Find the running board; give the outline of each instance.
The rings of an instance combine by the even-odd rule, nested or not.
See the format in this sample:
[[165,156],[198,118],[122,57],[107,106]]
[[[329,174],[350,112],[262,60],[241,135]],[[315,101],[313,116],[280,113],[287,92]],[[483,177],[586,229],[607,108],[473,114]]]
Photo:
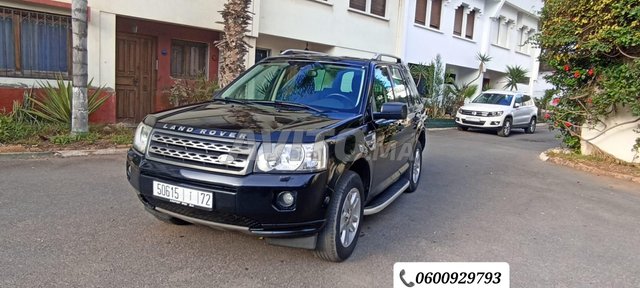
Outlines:
[[402,177],[392,185],[370,202],[368,206],[364,210],[364,215],[370,215],[375,214],[381,211],[389,205],[401,195],[409,186],[410,182],[404,177]]

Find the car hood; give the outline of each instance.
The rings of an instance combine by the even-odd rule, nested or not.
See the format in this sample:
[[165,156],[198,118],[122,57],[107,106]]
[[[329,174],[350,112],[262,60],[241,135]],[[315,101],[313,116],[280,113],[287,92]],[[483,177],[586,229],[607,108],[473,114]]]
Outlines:
[[295,108],[286,107],[282,108],[258,104],[232,104],[218,101],[204,103],[160,112],[150,116],[148,122],[158,128],[186,133],[232,138],[239,138],[252,139],[258,141],[266,134],[277,137],[284,131],[303,131],[303,138],[314,137],[318,134],[325,131],[345,128],[357,118],[354,114],[338,113],[321,113]]
[[466,110],[481,111],[488,112],[503,111],[508,110],[510,106],[494,104],[472,103],[468,103],[463,106],[460,108]]

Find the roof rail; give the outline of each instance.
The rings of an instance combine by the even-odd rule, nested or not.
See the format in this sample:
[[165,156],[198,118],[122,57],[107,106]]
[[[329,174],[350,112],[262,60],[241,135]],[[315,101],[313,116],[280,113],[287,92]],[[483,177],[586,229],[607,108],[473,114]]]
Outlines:
[[320,52],[306,50],[296,49],[288,49],[280,53],[280,55],[311,55],[328,56],[328,54]]
[[396,59],[397,64],[398,63],[402,63],[402,59],[399,57],[393,55],[381,53],[376,53],[372,59],[377,60],[382,60],[382,57],[387,57]]

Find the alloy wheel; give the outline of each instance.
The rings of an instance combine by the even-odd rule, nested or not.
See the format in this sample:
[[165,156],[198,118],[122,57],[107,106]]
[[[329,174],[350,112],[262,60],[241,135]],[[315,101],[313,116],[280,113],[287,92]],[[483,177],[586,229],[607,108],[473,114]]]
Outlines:
[[353,188],[347,193],[342,207],[342,211],[340,219],[340,241],[343,247],[348,247],[353,241],[355,239],[361,217],[361,208],[360,193],[357,188]]

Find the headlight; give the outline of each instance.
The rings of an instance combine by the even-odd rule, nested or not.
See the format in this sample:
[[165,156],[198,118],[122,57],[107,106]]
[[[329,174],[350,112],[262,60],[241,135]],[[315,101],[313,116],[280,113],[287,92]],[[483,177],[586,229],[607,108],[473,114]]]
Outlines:
[[133,147],[140,152],[144,154],[146,151],[147,146],[152,128],[152,127],[147,125],[143,123],[140,123],[137,128],[135,134],[133,143]]
[[495,112],[488,112],[487,116],[490,117],[501,116],[503,113],[503,111],[497,111]]
[[462,114],[462,108],[460,108],[457,110],[457,114],[458,113]]
[[326,169],[327,161],[327,147],[324,141],[310,144],[282,144],[266,143],[262,144],[258,150],[255,167],[257,172],[281,172],[285,171],[292,172],[296,171],[301,172],[311,172]]

